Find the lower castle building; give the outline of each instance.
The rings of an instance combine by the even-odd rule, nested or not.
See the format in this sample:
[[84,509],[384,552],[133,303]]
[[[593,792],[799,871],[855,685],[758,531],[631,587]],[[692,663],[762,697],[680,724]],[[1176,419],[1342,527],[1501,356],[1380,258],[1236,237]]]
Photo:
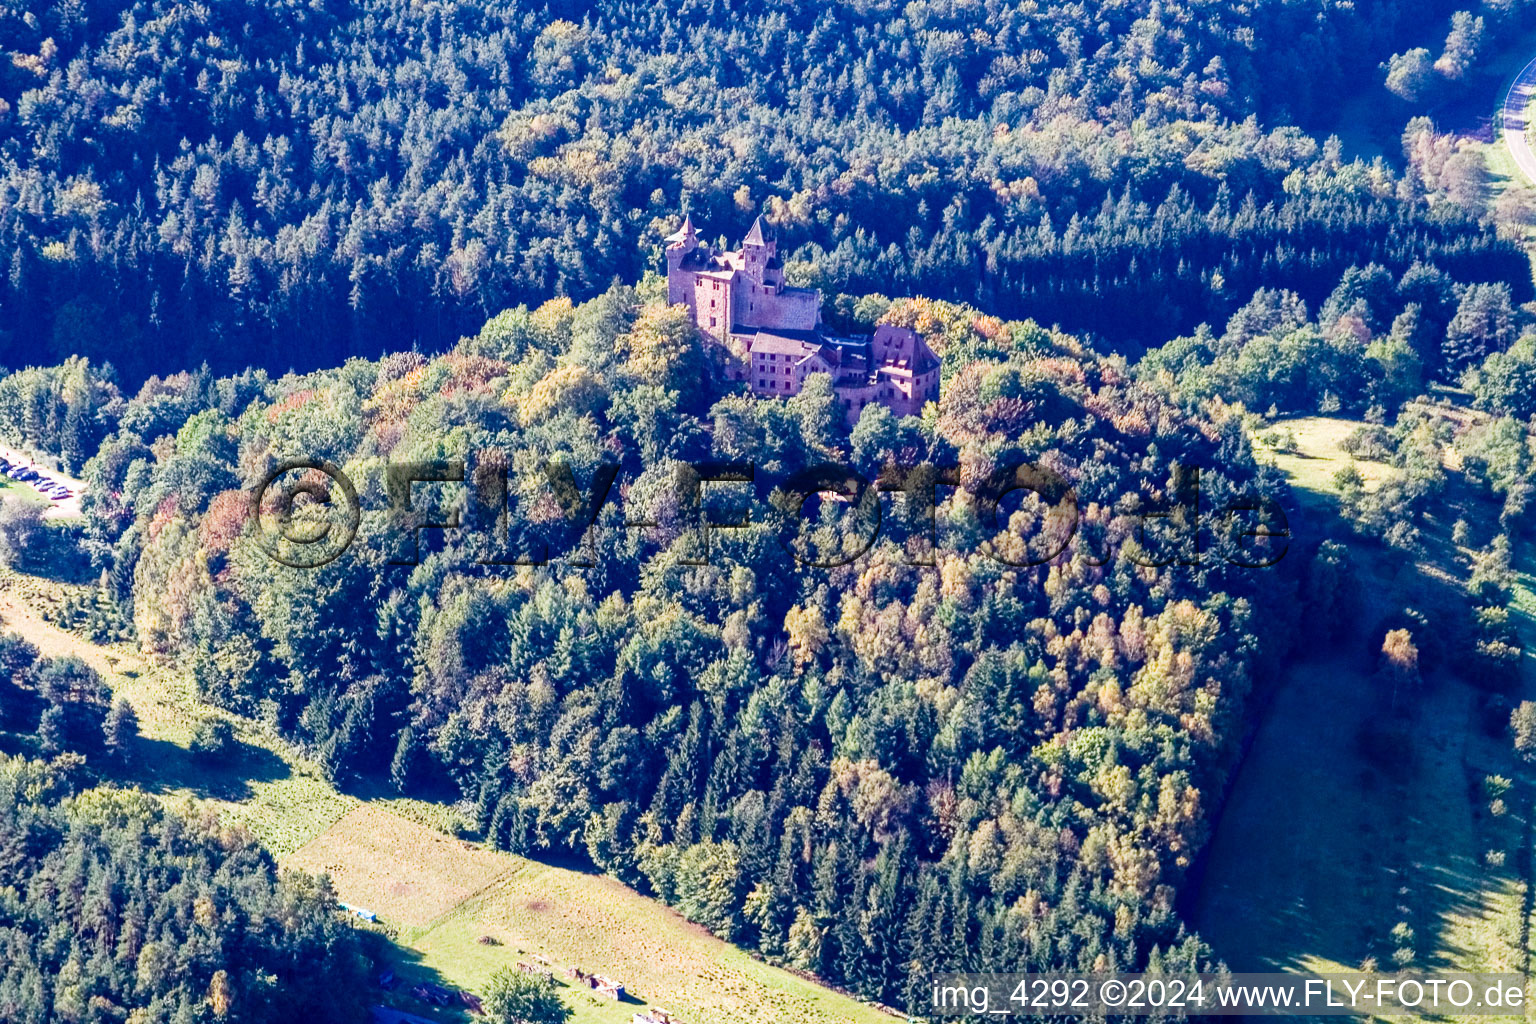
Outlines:
[[827,373],[852,425],[870,402],[881,402],[899,416],[919,414],[926,403],[939,399],[940,362],[922,337],[910,329],[881,324],[871,336],[847,338],[830,336],[822,328],[820,290],[786,286],[774,239],[758,217],[739,250],[723,253],[699,242],[690,218],[685,217],[681,230],[666,239],[668,302],[688,306],[699,329],[728,350],[731,376],[747,383],[756,395],[786,398],[799,392],[809,374]]

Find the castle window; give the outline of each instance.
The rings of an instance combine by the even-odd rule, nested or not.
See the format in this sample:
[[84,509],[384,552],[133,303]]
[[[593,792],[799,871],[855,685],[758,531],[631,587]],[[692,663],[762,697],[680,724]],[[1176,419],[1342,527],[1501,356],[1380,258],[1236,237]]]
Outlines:
[[712,316],[709,319],[709,325],[712,327],[716,326],[716,317]]

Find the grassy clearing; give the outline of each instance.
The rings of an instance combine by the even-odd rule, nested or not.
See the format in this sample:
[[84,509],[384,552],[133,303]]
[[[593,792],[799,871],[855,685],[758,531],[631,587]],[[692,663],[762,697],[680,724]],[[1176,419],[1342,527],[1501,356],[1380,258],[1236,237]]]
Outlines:
[[[330,875],[344,901],[374,911],[408,952],[397,968],[407,984],[421,979],[481,991],[494,971],[540,955],[552,963],[578,1024],[628,1024],[639,1005],[661,1005],[689,1019],[725,1024],[777,1021],[817,1024],[889,1022],[890,1016],[760,962],[614,880],[492,851],[405,820],[372,804],[357,806],[315,839],[285,859],[286,864]],[[624,980],[632,997],[619,1004],[565,978],[562,969],[569,965]],[[405,1009],[410,1003],[397,992],[392,998]]]
[[[139,718],[141,733],[140,750],[131,777],[122,780],[175,802],[210,805],[248,827],[261,842],[281,858],[327,829],[358,801],[335,791],[323,778],[316,767],[257,724],[233,718],[199,701],[187,680],[156,667],[127,645],[97,645],[48,624],[38,612],[46,603],[58,604],[69,591],[87,589],[12,573],[0,581],[0,616],[6,628],[28,638],[44,655],[78,655],[99,672],[117,694],[131,701]],[[240,744],[236,755],[217,764],[203,763],[188,750],[195,722],[207,715],[231,718]]]
[[[1195,925],[1234,970],[1353,970],[1369,957],[1391,970],[1392,927],[1403,921],[1414,930],[1412,966],[1425,970],[1525,971],[1528,962],[1533,786],[1520,775],[1503,731],[1483,721],[1481,691],[1457,676],[1454,663],[1431,673],[1411,727],[1411,763],[1403,770],[1366,756],[1358,739],[1368,722],[1387,713],[1373,674],[1369,637],[1385,614],[1409,605],[1427,611],[1434,622],[1465,613],[1466,553],[1449,542],[1448,521],[1463,513],[1472,522],[1496,515],[1452,467],[1436,521],[1426,524],[1425,553],[1417,562],[1362,542],[1350,544],[1365,604],[1353,634],[1334,654],[1291,665],[1266,712],[1230,792],[1208,852],[1203,883],[1193,908]],[[1338,445],[1359,423],[1315,416],[1285,423],[1296,435],[1295,451],[1273,455],[1303,500],[1317,508],[1336,505],[1331,475],[1350,459]],[[1536,579],[1523,575],[1514,604],[1529,651],[1536,648]],[[1514,779],[1503,814],[1493,813],[1482,783],[1491,774]],[[1395,470],[1362,462],[1357,466],[1372,486]]]
[[1394,832],[1391,812],[1384,797],[1390,781],[1358,762],[1355,737],[1368,711],[1366,678],[1352,665],[1334,659],[1293,666],[1273,702],[1230,793],[1209,851],[1206,873],[1194,912],[1195,927],[1234,970],[1352,970],[1374,952],[1387,933],[1397,883],[1385,849]]
[[[573,966],[623,979],[635,999],[619,1005],[591,991],[570,986],[565,989],[579,1024],[627,1024],[640,1004],[665,1006],[686,1020],[725,1024],[755,1024],[773,1021],[818,1024],[847,1021],[889,1024],[891,1018],[878,1010],[857,1004],[816,984],[760,962],[619,883],[554,866],[503,857],[519,867],[429,926],[403,930],[401,940],[422,953],[421,966],[468,987],[480,986],[493,970],[521,957],[544,956],[555,964],[557,980],[565,981],[560,968]],[[491,936],[499,945],[482,944],[481,936]]]
[[347,902],[374,909],[393,923],[409,926],[427,926],[517,867],[508,858],[464,840],[453,838],[370,805],[357,805],[323,833],[286,858],[286,863],[314,873],[328,873]]
[[[392,939],[387,956],[404,982],[391,993],[369,992],[359,998],[387,1000],[421,1016],[448,1021],[466,1021],[464,1013],[432,1009],[405,994],[416,979],[481,990],[492,973],[535,951],[559,965],[573,965],[624,979],[639,996],[620,1005],[568,983],[561,989],[579,1024],[628,1024],[641,1003],[665,1006],[692,1024],[890,1024],[890,1015],[792,973],[762,963],[611,879],[516,858],[451,835],[459,820],[452,808],[406,797],[363,799],[336,791],[299,752],[255,723],[232,718],[240,744],[238,756],[210,765],[188,751],[193,724],[204,715],[224,715],[199,701],[187,680],[150,662],[125,645],[97,645],[48,624],[39,612],[79,587],[35,577],[0,572],[0,618],[5,628],[27,637],[46,655],[80,655],[135,706],[142,733],[132,773],[118,782],[141,787],[180,807],[212,808],[245,826],[287,866],[329,872],[343,900],[376,911]],[[488,934],[500,944],[481,943]]]
[[[1300,499],[1316,504],[1336,505],[1338,496],[1333,480],[1335,474],[1352,463],[1363,477],[1367,490],[1373,490],[1384,481],[1401,475],[1401,471],[1387,464],[1356,459],[1340,447],[1347,437],[1362,426],[1362,422],[1340,418],[1316,416],[1277,421],[1257,432],[1256,444],[1262,457],[1273,462],[1287,474]],[[1261,439],[1274,434],[1294,436],[1295,445],[1277,448],[1266,445]]]

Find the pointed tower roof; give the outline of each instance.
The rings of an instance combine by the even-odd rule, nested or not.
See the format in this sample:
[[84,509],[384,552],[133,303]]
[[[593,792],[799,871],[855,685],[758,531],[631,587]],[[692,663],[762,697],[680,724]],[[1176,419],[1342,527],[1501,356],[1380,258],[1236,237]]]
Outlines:
[[685,214],[684,222],[678,232],[666,237],[665,241],[670,242],[681,242],[690,240],[695,237],[695,229],[691,221],[691,216]]
[[744,240],[743,245],[760,246],[766,246],[770,243],[765,236],[764,226],[762,217],[758,216]]

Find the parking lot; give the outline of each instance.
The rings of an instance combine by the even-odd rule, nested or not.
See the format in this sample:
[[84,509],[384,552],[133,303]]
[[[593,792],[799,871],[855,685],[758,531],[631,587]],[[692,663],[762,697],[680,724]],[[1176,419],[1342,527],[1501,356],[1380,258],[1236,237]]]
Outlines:
[[58,471],[42,466],[19,451],[0,445],[0,473],[10,480],[30,487],[49,501],[50,506],[45,515],[51,519],[81,515],[80,496],[84,483]]

